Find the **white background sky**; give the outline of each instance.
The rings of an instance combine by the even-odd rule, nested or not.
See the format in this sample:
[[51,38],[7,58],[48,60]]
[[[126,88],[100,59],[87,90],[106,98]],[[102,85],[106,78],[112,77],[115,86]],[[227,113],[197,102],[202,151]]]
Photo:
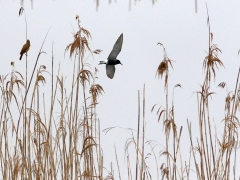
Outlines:
[[[47,54],[41,56],[39,64],[45,64],[50,71],[51,63],[51,47],[54,40],[55,65],[61,62],[61,73],[65,76],[70,75],[73,62],[69,58],[68,52],[64,58],[65,47],[72,42],[72,26],[77,32],[77,23],[75,19],[77,13],[80,17],[82,26],[90,31],[92,38],[90,44],[91,50],[102,49],[102,53],[94,58],[89,57],[88,62],[99,70],[97,83],[101,84],[106,93],[99,99],[100,103],[97,110],[101,123],[101,130],[113,126],[118,126],[128,128],[137,128],[137,92],[143,88],[143,84],[146,83],[146,138],[158,141],[163,146],[165,142],[162,133],[162,123],[157,123],[157,116],[150,112],[153,105],[157,103],[165,107],[165,101],[163,88],[164,82],[155,78],[156,70],[163,57],[162,47],[156,45],[159,42],[163,43],[170,59],[174,60],[174,70],[170,70],[169,85],[169,93],[172,94],[172,89],[175,84],[181,84],[182,89],[178,88],[175,92],[175,120],[178,127],[183,126],[182,151],[184,160],[188,161],[189,145],[185,139],[188,138],[186,118],[192,122],[194,131],[198,131],[197,107],[195,91],[199,90],[204,78],[202,68],[202,64],[208,49],[208,38],[207,15],[205,1],[198,1],[198,12],[195,13],[194,0],[189,1],[185,0],[178,1],[170,0],[166,1],[162,0],[157,1],[154,5],[149,1],[132,2],[132,6],[129,12],[129,1],[122,1],[112,2],[109,6],[108,2],[101,1],[97,12],[94,1],[80,0],[60,1],[42,0],[33,2],[33,9],[29,0],[24,2],[24,8],[27,16],[28,28],[28,37],[31,42],[31,48],[28,54],[30,65],[32,69],[43,39],[51,26],[51,29],[43,49]],[[212,99],[211,118],[216,122],[217,128],[221,126],[224,115],[224,102],[227,91],[215,87],[221,82],[227,82],[229,92],[235,89],[235,83],[240,59],[237,55],[240,45],[240,1],[232,0],[226,1],[220,0],[218,1],[209,1],[208,5],[211,27],[211,31],[214,35],[214,41],[223,52],[220,57],[225,66],[217,71],[217,77],[210,90],[216,92]],[[11,71],[10,61],[14,61],[18,71],[25,72],[25,60],[19,61],[19,53],[22,46],[25,42],[25,23],[24,16],[17,16],[21,5],[19,1],[6,1],[0,1],[0,74],[5,75]],[[123,175],[127,174],[124,159],[124,143],[129,136],[124,130],[114,130],[106,135],[102,133],[101,138],[105,161],[105,165],[108,169],[111,161],[115,163],[114,144],[116,144]],[[113,80],[107,78],[104,66],[98,66],[98,62],[107,58],[115,42],[122,32],[124,37],[122,50],[118,57],[124,65],[118,65]],[[47,84],[51,82],[51,78],[46,76]],[[57,74],[57,65],[54,73]],[[160,146],[158,151],[164,149]]]

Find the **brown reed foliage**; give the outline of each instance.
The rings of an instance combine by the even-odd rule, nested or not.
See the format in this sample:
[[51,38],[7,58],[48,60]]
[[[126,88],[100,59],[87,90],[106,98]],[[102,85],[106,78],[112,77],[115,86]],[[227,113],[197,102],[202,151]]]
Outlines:
[[[9,74],[0,76],[1,98],[0,114],[1,118],[0,127],[0,147],[1,151],[0,158],[1,165],[0,172],[2,179],[40,179],[71,179],[90,180],[115,179],[114,171],[111,164],[110,170],[105,169],[103,162],[104,159],[100,139],[100,123],[97,117],[98,97],[104,93],[103,87],[96,83],[98,69],[91,70],[91,65],[86,62],[85,57],[86,53],[93,55],[101,53],[100,49],[92,51],[89,45],[89,41],[92,37],[89,31],[81,26],[80,19],[77,15],[78,32],[73,34],[73,41],[66,46],[65,53],[69,52],[70,58],[74,59],[70,92],[63,77],[59,72],[61,67],[58,68],[58,75],[54,76],[54,54],[52,48],[52,65],[50,73],[45,65],[38,65],[39,58],[43,53],[42,48],[46,39],[46,35],[32,69],[27,64],[28,56],[26,56],[26,70],[25,75],[18,71],[13,61],[11,62],[12,70]],[[176,84],[172,89],[172,97],[169,96],[170,67],[173,68],[172,61],[168,56],[163,43],[158,43],[163,49],[163,58],[157,68],[156,76],[164,79],[165,105],[154,104],[151,111],[156,110],[158,123],[161,121],[165,136],[155,140],[148,140],[146,134],[145,99],[145,84],[141,94],[138,90],[138,107],[137,130],[119,127],[110,127],[104,130],[106,134],[110,131],[119,128],[129,134],[129,138],[125,142],[125,155],[127,174],[128,179],[144,180],[149,179],[165,179],[169,180],[184,179],[190,179],[194,175],[195,179],[203,180],[208,179],[238,179],[237,174],[237,166],[239,121],[237,114],[240,102],[240,89],[239,85],[240,67],[236,80],[235,90],[228,93],[225,99],[225,115],[221,121],[224,125],[223,132],[219,132],[222,136],[218,136],[212,120],[211,112],[214,108],[209,105],[209,100],[215,93],[211,91],[212,83],[212,78],[217,76],[216,70],[224,65],[219,56],[222,51],[213,41],[213,34],[210,30],[210,21],[208,15],[209,39],[209,45],[207,55],[203,61],[203,68],[205,75],[201,88],[196,92],[198,109],[198,129],[193,132],[191,120],[187,120],[187,129],[189,137],[190,152],[188,161],[182,159],[181,146],[185,145],[186,140],[181,140],[183,130],[183,126],[179,126],[175,118],[174,91],[182,85]],[[118,149],[114,146],[118,178],[123,179],[121,172],[122,168],[119,164],[119,156]],[[165,157],[163,161],[159,160],[156,152],[161,141],[165,141],[164,149],[158,154]],[[49,84],[50,97],[40,91]],[[156,167],[149,166],[148,161],[150,157],[154,159]],[[223,82],[217,86],[223,88],[227,88],[227,83]],[[22,15],[25,9],[21,8],[18,15]],[[29,81],[27,80],[29,69],[31,77]],[[49,74],[51,75],[51,82],[47,80]],[[135,153],[130,153],[132,145]],[[27,37],[27,20],[26,22],[26,39]],[[103,171],[108,172],[105,177]]]

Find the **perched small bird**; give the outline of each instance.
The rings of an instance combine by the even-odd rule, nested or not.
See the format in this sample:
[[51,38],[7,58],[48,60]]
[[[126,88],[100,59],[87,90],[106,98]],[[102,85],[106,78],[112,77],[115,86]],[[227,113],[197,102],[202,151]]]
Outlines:
[[114,77],[115,69],[115,65],[119,64],[123,65],[122,64],[118,59],[116,59],[121,50],[123,41],[123,34],[121,34],[114,45],[114,46],[112,50],[107,59],[107,61],[100,61],[99,65],[102,64],[106,64],[106,72],[107,76],[111,79]]
[[28,40],[27,39],[26,44],[24,44],[20,52],[20,59],[18,60],[21,60],[23,55],[23,54],[27,53],[30,48],[30,40]]

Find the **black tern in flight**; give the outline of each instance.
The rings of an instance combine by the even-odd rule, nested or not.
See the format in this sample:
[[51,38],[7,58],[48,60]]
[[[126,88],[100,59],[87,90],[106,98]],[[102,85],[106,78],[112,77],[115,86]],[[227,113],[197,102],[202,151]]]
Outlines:
[[115,69],[115,65],[119,64],[123,65],[122,64],[118,59],[116,59],[121,50],[123,41],[123,34],[121,34],[114,45],[113,49],[112,50],[107,59],[107,61],[100,61],[99,65],[100,64],[106,64],[106,72],[107,76],[111,79],[114,77]]

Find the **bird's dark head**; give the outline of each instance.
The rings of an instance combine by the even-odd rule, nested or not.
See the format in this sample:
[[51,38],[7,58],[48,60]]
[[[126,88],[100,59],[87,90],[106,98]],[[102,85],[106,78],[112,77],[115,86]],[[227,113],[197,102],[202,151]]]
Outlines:
[[119,61],[121,60],[116,60],[116,64],[119,64],[124,65]]

